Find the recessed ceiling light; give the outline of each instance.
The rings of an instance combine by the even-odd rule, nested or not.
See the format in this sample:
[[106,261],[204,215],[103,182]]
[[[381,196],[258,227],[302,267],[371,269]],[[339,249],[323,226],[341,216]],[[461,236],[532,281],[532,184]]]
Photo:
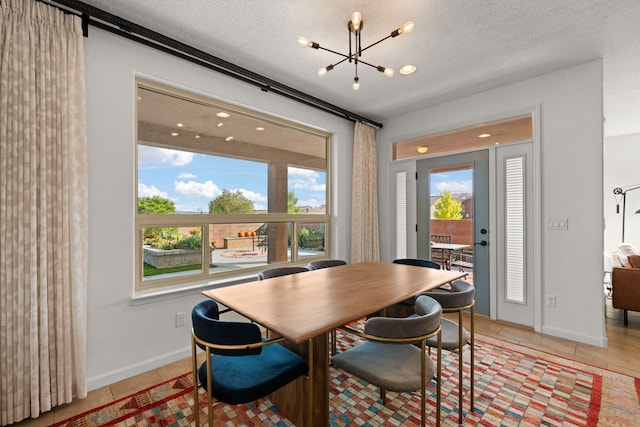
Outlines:
[[486,138],[491,136],[491,134],[487,133],[482,133],[484,134],[479,134],[478,137],[481,138]]
[[172,131],[171,136],[177,136],[180,134],[177,132],[173,132]]
[[215,115],[221,118],[226,118],[230,117],[230,114],[225,112],[219,112]]
[[176,126],[182,128],[186,126],[182,123],[177,123]]
[[258,131],[263,131],[266,129],[263,127],[256,127],[255,130]]
[[416,70],[417,69],[415,65],[408,64],[401,67],[399,71],[400,73],[401,74],[406,75],[413,74]]
[[225,138],[225,142],[226,140],[227,142],[233,140],[234,138],[233,136],[229,136]]
[[193,137],[195,137],[197,139],[201,138],[201,135],[197,134]]
[[223,122],[219,122],[217,125],[217,127],[221,127],[225,124]]
[[428,147],[426,146],[418,146],[417,149],[418,152],[422,154],[427,152],[428,151]]

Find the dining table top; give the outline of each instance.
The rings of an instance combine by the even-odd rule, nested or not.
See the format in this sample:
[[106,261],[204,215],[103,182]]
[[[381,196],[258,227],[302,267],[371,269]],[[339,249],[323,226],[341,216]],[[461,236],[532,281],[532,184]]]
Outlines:
[[375,261],[356,263],[293,274],[203,291],[204,295],[293,342],[299,344],[321,334],[373,313],[418,294],[464,277],[467,273]]

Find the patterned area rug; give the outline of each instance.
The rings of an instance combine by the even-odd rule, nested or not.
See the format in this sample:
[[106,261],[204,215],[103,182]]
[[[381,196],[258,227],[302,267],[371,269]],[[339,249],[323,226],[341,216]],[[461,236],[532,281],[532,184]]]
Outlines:
[[[488,337],[476,335],[475,402],[473,411],[469,411],[468,378],[465,378],[464,411],[464,426],[640,426],[640,379],[606,370]],[[134,394],[115,402],[52,425],[51,427],[131,426],[188,426],[194,423],[191,374],[187,373],[179,377]],[[332,426],[417,426],[420,422],[420,400],[418,396],[406,393],[387,393],[387,406],[382,405],[376,388],[333,367],[331,371],[330,420]],[[215,408],[215,426],[291,426],[269,399],[261,399],[251,404],[235,406],[219,404]],[[457,356],[444,352],[443,377],[442,426],[458,426]],[[427,425],[435,425],[435,384],[433,380],[429,385]],[[199,403],[202,409],[201,421],[206,425],[206,398],[201,389]],[[339,343],[342,348],[353,345],[353,341],[342,338]],[[465,371],[468,375],[469,354],[467,349],[464,360]]]

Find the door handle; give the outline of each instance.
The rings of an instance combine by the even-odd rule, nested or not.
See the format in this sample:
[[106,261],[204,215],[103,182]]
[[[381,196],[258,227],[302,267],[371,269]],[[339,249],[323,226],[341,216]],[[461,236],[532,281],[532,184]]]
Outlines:
[[474,245],[485,246],[489,245],[487,244],[489,243],[485,240],[481,240],[480,242],[474,242]]

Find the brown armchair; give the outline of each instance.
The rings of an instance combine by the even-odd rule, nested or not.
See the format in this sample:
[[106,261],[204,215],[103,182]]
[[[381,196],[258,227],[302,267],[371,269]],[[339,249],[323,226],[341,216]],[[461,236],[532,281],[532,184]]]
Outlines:
[[612,292],[612,307],[624,310],[624,324],[628,326],[628,310],[640,312],[640,254],[633,246],[626,244],[622,244],[617,250],[612,258],[613,267],[611,280]]

